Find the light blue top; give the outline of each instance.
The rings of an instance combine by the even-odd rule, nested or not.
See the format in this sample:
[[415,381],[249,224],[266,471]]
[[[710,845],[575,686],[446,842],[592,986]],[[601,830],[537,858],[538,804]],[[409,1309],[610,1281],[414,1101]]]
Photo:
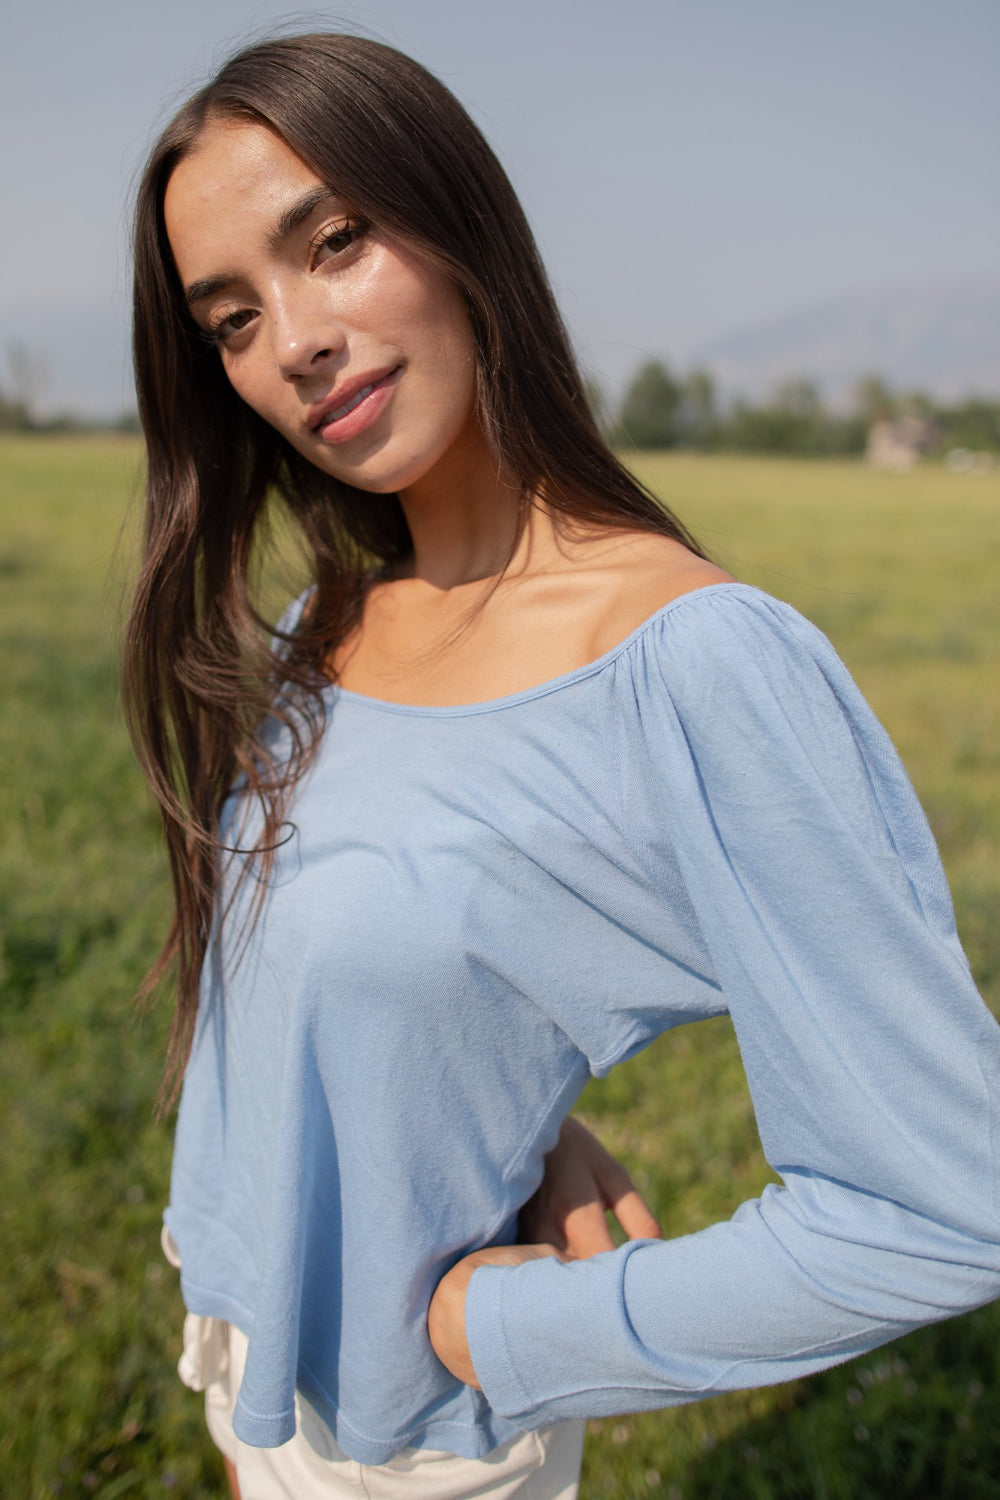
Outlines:
[[[714,585],[672,601],[605,657],[547,684],[491,702],[451,708],[398,706],[331,687],[319,756],[296,794],[261,916],[250,934],[242,930],[255,888],[243,886],[207,961],[200,1018],[180,1109],[168,1223],[180,1250],[187,1307],[235,1322],[250,1339],[234,1428],[246,1443],[275,1446],[293,1434],[296,1383],[352,1458],[378,1464],[409,1443],[477,1457],[518,1430],[565,1418],[671,1405],[721,1391],[798,1377],[1000,1294],[1000,1030],[973,987],[933,839],[894,751],[827,641],[792,609],[745,585]],[[724,1223],[669,1242],[638,1241],[585,1262],[476,1270],[468,1294],[468,1330],[482,1395],[451,1378],[432,1354],[424,1325],[429,1297],[443,1272],[470,1249],[515,1238],[517,1210],[541,1179],[544,1155],[589,1074],[602,1074],[670,1027],[727,1011],[735,1024],[767,1158],[782,1179]],[[224,839],[248,846],[233,798],[224,813]]]

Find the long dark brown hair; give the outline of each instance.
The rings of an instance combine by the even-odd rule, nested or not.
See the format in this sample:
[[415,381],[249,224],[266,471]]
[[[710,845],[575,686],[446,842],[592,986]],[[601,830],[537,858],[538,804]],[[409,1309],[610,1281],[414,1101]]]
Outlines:
[[[662,533],[700,551],[683,527],[622,466],[600,436],[528,224],[502,168],[470,117],[447,89],[416,62],[384,45],[352,35],[310,34],[263,41],[239,53],[175,115],[154,146],[137,195],[134,238],[134,355],[140,413],[148,457],[143,554],[124,646],[124,700],[139,759],[161,809],[173,881],[176,911],[164,945],[142,988],[145,995],[176,965],[178,993],[160,1102],[165,1108],[175,1097],[191,1043],[202,967],[219,884],[218,814],[223,800],[239,775],[264,812],[256,855],[266,879],[292,788],[309,765],[323,729],[324,663],[334,645],[356,624],[373,563],[390,566],[410,553],[409,531],[398,497],[365,493],[319,472],[242,401],[186,308],[165,230],[163,204],[168,178],[211,120],[234,116],[267,124],[357,213],[442,267],[464,294],[476,345],[478,419],[498,466],[528,501],[542,493],[552,509],[579,520]],[[280,496],[304,539],[314,585],[309,613],[275,652],[253,598],[252,571],[269,494]],[[260,740],[260,726],[274,712],[286,722],[293,748],[278,764]]]

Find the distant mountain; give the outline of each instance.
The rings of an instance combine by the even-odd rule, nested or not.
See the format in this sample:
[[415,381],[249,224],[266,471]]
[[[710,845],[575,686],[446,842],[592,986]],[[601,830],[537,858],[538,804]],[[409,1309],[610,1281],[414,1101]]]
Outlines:
[[837,399],[861,375],[877,373],[896,389],[920,388],[946,401],[969,394],[1000,395],[1000,276],[871,286],[825,300],[712,341],[698,349],[694,362],[710,367],[724,393],[759,398],[782,379],[804,376],[815,381],[827,397]]

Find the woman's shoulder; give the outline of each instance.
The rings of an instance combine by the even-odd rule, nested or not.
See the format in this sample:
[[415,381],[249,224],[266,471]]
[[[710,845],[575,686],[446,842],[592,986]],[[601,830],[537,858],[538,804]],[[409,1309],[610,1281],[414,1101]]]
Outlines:
[[592,549],[594,559],[579,569],[577,580],[589,597],[589,623],[593,658],[604,658],[634,644],[663,654],[678,668],[690,661],[692,668],[707,667],[716,659],[800,655],[828,657],[837,655],[823,633],[790,604],[741,579],[669,537],[628,532]]
[[607,683],[652,714],[664,711],[688,723],[712,724],[714,733],[735,734],[738,723],[781,729],[792,718],[806,731],[827,732],[833,720],[867,718],[871,712],[829,639],[790,604],[750,584],[668,538],[626,534],[609,550],[592,576],[601,581],[591,619],[590,659],[599,666],[617,666]]
[[841,761],[846,765],[860,753],[875,773],[894,781],[900,771],[890,740],[828,637],[793,606],[752,585],[732,579],[706,579],[666,600],[606,660],[618,664],[609,681],[623,716],[634,723],[637,743],[663,743],[663,735],[702,765],[726,763],[742,779],[754,763],[792,764],[803,751],[814,768]]
[[750,666],[780,674],[794,661],[843,668],[827,638],[791,605],[738,578],[720,566],[667,537],[627,533],[610,548],[590,577],[600,586],[592,590],[589,622],[592,658],[599,661],[623,652],[633,658],[657,659],[666,676],[679,684],[688,676],[703,687],[717,671],[748,679]]
[[598,601],[591,619],[592,653],[595,658],[604,656],[679,599],[714,585],[738,583],[732,574],[669,537],[654,534],[625,532],[599,550],[594,579],[600,587],[591,591],[591,598]]

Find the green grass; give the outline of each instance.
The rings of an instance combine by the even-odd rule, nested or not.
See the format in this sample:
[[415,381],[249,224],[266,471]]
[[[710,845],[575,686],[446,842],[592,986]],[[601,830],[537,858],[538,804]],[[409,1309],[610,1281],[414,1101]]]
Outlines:
[[[0,1293],[0,1491],[18,1500],[47,1496],[222,1497],[222,1468],[203,1430],[199,1400],[176,1381],[181,1311],[174,1275],[161,1259],[157,1238],[169,1171],[170,1133],[150,1120],[166,1017],[134,1017],[130,996],[161,935],[168,907],[157,828],[128,747],[115,697],[116,583],[129,559],[115,561],[118,526],[140,465],[138,447],[122,439],[4,440],[0,445],[0,645],[7,689],[0,705],[0,987],[0,1227],[4,1272]],[[967,949],[988,1002],[1000,1012],[1000,872],[1000,707],[995,690],[1000,656],[1000,500],[995,481],[929,469],[904,477],[874,476],[852,465],[683,458],[642,461],[643,473],[731,570],[797,605],[831,635],[899,746],[940,840]],[[591,1424],[583,1496],[788,1500],[1000,1495],[1000,1317],[993,1308],[920,1333],[837,1372],[775,1390],[728,1397],[674,1411]],[[671,1233],[687,1232],[727,1213],[768,1180],[730,1028],[715,1021],[671,1035],[585,1094],[585,1113],[633,1169]]]

